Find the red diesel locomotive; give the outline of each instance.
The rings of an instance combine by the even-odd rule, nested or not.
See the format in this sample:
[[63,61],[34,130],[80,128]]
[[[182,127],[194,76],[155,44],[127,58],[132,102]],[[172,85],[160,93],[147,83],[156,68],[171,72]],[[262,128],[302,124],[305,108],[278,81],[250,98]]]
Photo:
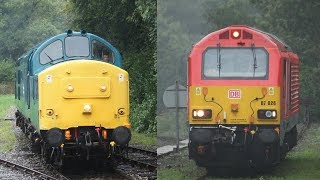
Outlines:
[[189,139],[189,157],[195,160],[199,166],[210,167],[221,167],[240,166],[244,163],[256,168],[276,166],[288,151],[297,144],[297,130],[296,126],[299,120],[299,60],[297,55],[282,41],[273,35],[247,26],[237,25],[221,29],[206,36],[193,47],[188,58],[188,117],[190,126]]

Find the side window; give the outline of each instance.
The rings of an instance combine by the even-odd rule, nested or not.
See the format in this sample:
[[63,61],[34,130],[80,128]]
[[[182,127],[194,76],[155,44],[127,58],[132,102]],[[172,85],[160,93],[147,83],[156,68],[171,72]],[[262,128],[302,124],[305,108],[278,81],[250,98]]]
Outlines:
[[102,43],[96,40],[93,40],[92,42],[92,46],[93,58],[97,60],[104,61],[102,62],[114,63],[114,55],[112,51],[106,46]]
[[50,44],[45,48],[44,48],[40,54],[40,64],[47,64],[49,62],[59,59],[63,57],[62,42],[63,41],[58,40],[56,41],[55,41]]

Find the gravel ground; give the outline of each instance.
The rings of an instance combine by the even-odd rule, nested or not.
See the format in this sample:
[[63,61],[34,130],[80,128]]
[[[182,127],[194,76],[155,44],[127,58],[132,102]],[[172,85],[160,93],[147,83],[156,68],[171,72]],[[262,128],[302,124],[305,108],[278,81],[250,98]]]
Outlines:
[[[30,168],[34,169],[54,177],[56,175],[50,171],[46,169],[45,164],[41,163],[41,159],[39,155],[32,153],[30,149],[30,142],[18,127],[15,126],[15,122],[13,120],[12,124],[13,130],[12,129],[13,135],[17,136],[16,137],[16,144],[12,151],[5,153],[0,153],[0,157],[5,160]],[[27,174],[22,173],[19,171],[10,170],[10,168],[5,167],[7,170],[7,174],[9,175],[9,179],[26,179],[30,178],[31,180],[31,176]],[[3,166],[0,167],[3,168]],[[2,179],[1,176],[0,179]]]
[[0,179],[3,180],[8,180],[15,179],[13,180],[29,179],[33,179],[30,175],[19,172],[21,171],[15,170],[10,169],[12,168],[6,167],[5,167],[1,165],[0,168]]
[[[19,128],[15,126],[15,122],[13,120],[12,122],[12,135],[15,135],[17,140],[16,139],[16,144],[12,151],[5,153],[0,153],[0,158],[1,158],[20,165],[36,169],[44,173],[54,176],[55,175],[51,174],[48,170],[45,170],[45,167],[40,163],[40,159],[38,155],[32,153],[29,149],[29,141]],[[13,170],[10,168],[3,165],[0,165],[0,179],[35,179],[30,175],[17,170]],[[14,106],[10,107],[7,114],[5,118],[8,119],[14,119],[14,113],[16,110]]]

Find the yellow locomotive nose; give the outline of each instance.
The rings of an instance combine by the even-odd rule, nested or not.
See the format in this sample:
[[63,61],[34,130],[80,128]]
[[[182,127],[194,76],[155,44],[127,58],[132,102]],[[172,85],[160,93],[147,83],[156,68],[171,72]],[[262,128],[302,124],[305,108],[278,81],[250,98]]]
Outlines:
[[[97,61],[79,60],[75,60],[56,64],[54,67],[48,68],[39,74],[39,81],[41,82],[41,86],[39,86],[39,94],[40,110],[44,109],[45,114],[47,109],[55,110],[50,115],[40,116],[40,128],[47,129],[54,127],[58,127],[61,129],[67,129],[73,127],[87,126],[102,127],[106,129],[113,129],[119,126],[129,124],[128,120],[129,116],[129,108],[128,89],[129,85],[127,72],[110,64]],[[47,76],[50,75],[52,81],[47,81]],[[64,73],[68,69],[70,73]],[[109,73],[102,73],[106,71]],[[59,116],[55,115],[59,113]]]

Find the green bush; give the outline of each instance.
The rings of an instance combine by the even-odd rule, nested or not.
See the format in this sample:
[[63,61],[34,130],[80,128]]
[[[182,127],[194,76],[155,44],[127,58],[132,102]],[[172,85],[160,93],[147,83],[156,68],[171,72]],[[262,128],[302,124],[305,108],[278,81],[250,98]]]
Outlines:
[[9,82],[13,82],[15,78],[14,71],[15,66],[13,60],[7,59],[3,59],[5,60],[0,60],[0,84],[5,84]]
[[156,83],[157,85],[156,79],[155,58],[153,54],[154,50],[150,47],[142,51],[128,54],[124,56],[124,68],[128,71],[130,80],[130,121],[134,130],[138,132],[143,132],[152,133],[156,132],[156,119],[155,121],[156,103],[157,99],[156,98]]
[[320,117],[320,95],[319,97],[320,89],[320,85],[319,81],[320,73],[320,67],[315,67],[303,66],[302,65],[300,74],[301,76],[301,98],[306,98],[310,100],[312,102],[309,106],[311,115],[311,118],[315,120],[316,120],[320,121],[314,117]]
[[156,132],[157,126],[155,119],[156,98],[155,96],[154,96],[148,96],[141,104],[131,103],[131,107],[130,120],[133,128],[138,132],[143,132],[152,133]]

